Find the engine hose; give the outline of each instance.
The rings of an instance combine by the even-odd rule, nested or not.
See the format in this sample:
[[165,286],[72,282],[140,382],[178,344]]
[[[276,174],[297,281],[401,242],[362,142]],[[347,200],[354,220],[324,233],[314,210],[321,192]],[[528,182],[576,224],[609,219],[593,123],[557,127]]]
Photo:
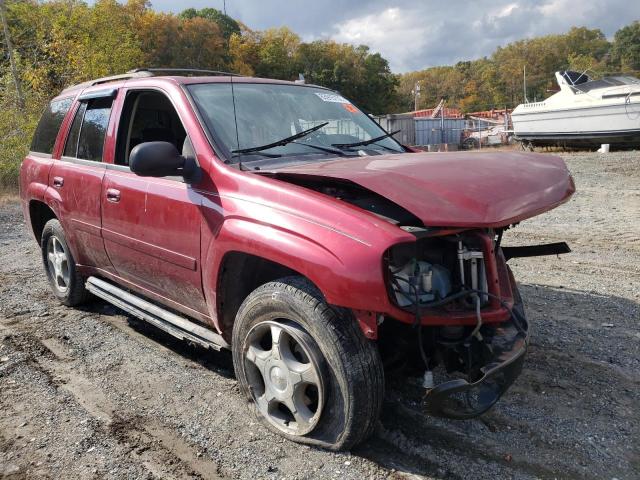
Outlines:
[[[476,314],[477,322],[473,332],[460,343],[468,341],[479,331],[482,326],[482,322],[480,310],[480,295],[496,299],[509,313],[511,318],[515,320],[514,324],[520,333],[525,333],[524,320],[517,311],[513,310],[502,298],[494,294],[481,290],[465,288],[459,292],[438,300],[421,305],[419,301],[419,295],[416,287],[406,279],[393,274],[393,278],[396,282],[396,287],[398,280],[405,282],[413,292],[415,297],[415,318],[413,326],[416,327],[420,324],[420,313],[421,307],[428,308],[436,308],[450,303],[458,299],[471,295],[475,295],[476,299]],[[422,350],[421,333],[419,329],[419,337],[421,353],[423,356],[423,362],[425,356]],[[454,342],[451,344],[457,344],[460,342]]]

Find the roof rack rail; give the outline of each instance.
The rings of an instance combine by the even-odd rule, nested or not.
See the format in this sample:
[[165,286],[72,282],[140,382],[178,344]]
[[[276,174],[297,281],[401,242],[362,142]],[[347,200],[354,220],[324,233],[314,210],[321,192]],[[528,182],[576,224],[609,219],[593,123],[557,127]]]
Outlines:
[[106,83],[114,81],[123,80],[140,77],[147,77],[152,76],[152,74],[141,71],[138,72],[131,71],[127,72],[128,73],[109,76],[96,79],[89,82],[91,86]]
[[167,74],[189,75],[212,74],[222,76],[241,76],[237,74],[229,72],[215,70],[201,69],[175,68],[136,68],[126,73],[129,74],[138,74],[147,72],[151,75],[149,76]]
[[97,79],[91,80],[68,86],[62,90],[61,94],[80,88],[86,88],[91,86],[98,85],[114,81],[130,79],[130,78],[147,77],[153,76],[153,74],[149,72],[142,72],[144,71],[136,72],[131,71],[124,74],[121,74],[103,77]]
[[80,87],[87,87],[111,82],[121,80],[136,78],[152,77],[167,74],[174,74],[183,76],[185,75],[210,74],[221,76],[241,76],[234,73],[222,71],[199,69],[165,68],[137,68],[122,74],[108,76],[73,85],[63,89],[62,94]]

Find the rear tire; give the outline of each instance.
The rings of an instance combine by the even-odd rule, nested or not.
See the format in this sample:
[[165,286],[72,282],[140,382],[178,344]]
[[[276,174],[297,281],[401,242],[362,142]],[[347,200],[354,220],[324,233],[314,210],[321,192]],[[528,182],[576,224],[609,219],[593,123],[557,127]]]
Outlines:
[[[326,303],[317,288],[303,277],[288,277],[260,286],[247,297],[239,309],[234,326],[232,343],[234,367],[241,390],[247,397],[251,408],[264,426],[290,440],[333,450],[348,449],[366,439],[374,431],[381,409],[384,392],[384,377],[382,364],[376,345],[365,337],[350,312],[332,307]],[[297,411],[306,411],[308,415],[301,423],[286,405],[290,404],[295,407],[301,396],[292,393],[293,404],[289,403],[284,394],[287,375],[281,375],[293,349],[300,351],[296,359],[292,359],[293,370],[301,370],[300,361],[307,370],[317,372],[307,385],[317,384],[314,394],[304,397],[308,410],[303,403]],[[274,350],[282,350],[281,340],[274,349],[273,334],[259,334],[269,329],[289,342],[282,355],[273,355]],[[265,360],[255,363],[255,351]]]
[[68,306],[75,306],[85,302],[90,294],[85,288],[85,280],[78,271],[73,257],[67,243],[62,226],[57,219],[51,219],[45,224],[41,238],[41,247],[43,262],[48,279],[54,294],[59,301]]

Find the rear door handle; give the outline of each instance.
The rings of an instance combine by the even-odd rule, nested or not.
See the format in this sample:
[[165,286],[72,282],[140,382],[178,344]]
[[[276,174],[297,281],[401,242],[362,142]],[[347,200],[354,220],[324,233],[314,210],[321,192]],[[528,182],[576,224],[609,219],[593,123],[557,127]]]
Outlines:
[[64,181],[63,177],[56,176],[54,177],[52,182],[54,187],[59,188],[63,186],[64,182]]
[[121,192],[117,189],[109,188],[106,192],[106,197],[109,202],[116,203],[120,201],[121,196]]

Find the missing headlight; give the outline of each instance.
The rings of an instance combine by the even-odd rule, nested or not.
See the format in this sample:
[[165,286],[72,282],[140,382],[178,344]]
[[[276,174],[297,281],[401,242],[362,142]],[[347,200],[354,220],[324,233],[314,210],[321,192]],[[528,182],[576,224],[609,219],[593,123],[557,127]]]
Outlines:
[[[485,254],[480,243],[475,235],[452,235],[443,237],[436,237],[419,239],[416,244],[401,244],[390,249],[387,256],[389,275],[390,295],[398,306],[409,309],[417,305],[428,307],[430,303],[436,302],[464,290],[479,292],[488,292],[487,271],[485,264]],[[468,309],[476,308],[476,299],[472,296],[459,295],[457,302],[459,308]],[[480,305],[486,305],[489,301],[488,295],[479,294]]]

